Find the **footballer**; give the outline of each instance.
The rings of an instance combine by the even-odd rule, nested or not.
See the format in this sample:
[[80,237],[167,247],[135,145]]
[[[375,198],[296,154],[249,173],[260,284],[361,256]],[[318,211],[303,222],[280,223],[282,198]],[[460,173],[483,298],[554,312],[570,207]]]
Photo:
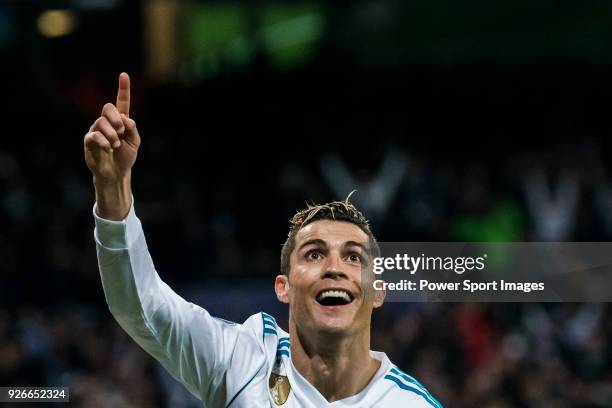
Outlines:
[[84,138],[85,162],[93,174],[96,197],[94,208],[96,249],[102,284],[110,311],[121,327],[207,407],[389,407],[440,408],[441,404],[416,380],[396,367],[384,353],[369,350],[372,310],[382,305],[382,296],[367,301],[361,281],[362,266],[369,265],[377,244],[366,219],[348,200],[309,207],[292,217],[288,237],[281,251],[281,272],[273,282],[277,298],[289,308],[288,332],[284,331],[270,314],[263,312],[251,316],[241,325],[212,317],[206,310],[183,299],[159,278],[148,250],[141,224],[137,217],[131,191],[131,173],[141,141],[135,122],[130,117],[130,80],[126,72],[120,74],[116,104],[107,103]]

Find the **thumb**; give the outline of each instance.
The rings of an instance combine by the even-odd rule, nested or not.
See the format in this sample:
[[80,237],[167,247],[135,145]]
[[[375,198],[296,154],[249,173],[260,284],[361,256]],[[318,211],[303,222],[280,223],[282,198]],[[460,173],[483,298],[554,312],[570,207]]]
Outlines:
[[136,147],[140,146],[140,137],[134,120],[128,117],[122,113],[121,116],[122,121],[125,127],[125,131],[123,139],[130,144]]

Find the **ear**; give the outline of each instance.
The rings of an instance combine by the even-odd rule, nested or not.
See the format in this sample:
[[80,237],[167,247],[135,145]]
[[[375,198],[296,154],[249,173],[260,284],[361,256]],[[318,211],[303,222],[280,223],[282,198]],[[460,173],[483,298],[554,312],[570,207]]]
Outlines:
[[277,275],[275,279],[275,290],[278,300],[283,303],[288,304],[289,302],[289,278],[285,275]]
[[375,309],[380,307],[383,305],[386,295],[386,290],[382,289],[383,290],[376,290],[373,302],[373,306]]

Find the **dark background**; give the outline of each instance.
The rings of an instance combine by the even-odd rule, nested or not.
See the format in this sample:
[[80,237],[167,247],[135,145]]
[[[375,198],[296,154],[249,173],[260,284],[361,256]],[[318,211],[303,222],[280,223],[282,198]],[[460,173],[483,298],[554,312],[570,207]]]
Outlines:
[[[7,1],[0,3],[0,85],[3,92],[0,178],[0,385],[71,386],[73,406],[198,406],[123,333],[107,311],[97,271],[93,235],[91,175],[84,164],[81,139],[106,102],[114,102],[118,73],[126,70],[132,78],[132,116],[138,123],[143,142],[133,174],[134,201],[159,273],[175,290],[221,317],[240,321],[262,309],[286,321],[286,309],[275,301],[272,288],[290,216],[307,203],[343,199],[354,188],[353,200],[370,217],[378,241],[608,241],[612,236],[612,192],[609,137],[612,90],[612,17],[609,2],[450,1],[252,2],[77,0],[73,1]],[[396,364],[420,380],[446,407],[604,407],[612,405],[611,308],[606,304],[533,304],[388,304],[374,315],[373,349],[385,351]]]

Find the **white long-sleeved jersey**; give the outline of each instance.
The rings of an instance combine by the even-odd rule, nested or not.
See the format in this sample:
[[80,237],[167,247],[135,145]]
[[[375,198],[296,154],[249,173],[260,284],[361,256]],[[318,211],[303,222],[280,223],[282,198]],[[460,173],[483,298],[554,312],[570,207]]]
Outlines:
[[241,325],[213,317],[204,309],[186,301],[161,280],[155,269],[147,247],[141,224],[132,206],[126,219],[122,221],[108,221],[97,216],[94,208],[96,226],[94,234],[102,283],[109,309],[122,328],[145,350],[160,362],[163,366],[207,407],[317,407],[393,407],[438,408],[442,405],[417,381],[394,366],[384,353],[371,351],[371,355],[381,361],[380,368],[367,386],[356,395],[329,403],[293,366],[291,358],[291,340],[288,333],[280,328],[273,317],[263,312],[251,316]]

